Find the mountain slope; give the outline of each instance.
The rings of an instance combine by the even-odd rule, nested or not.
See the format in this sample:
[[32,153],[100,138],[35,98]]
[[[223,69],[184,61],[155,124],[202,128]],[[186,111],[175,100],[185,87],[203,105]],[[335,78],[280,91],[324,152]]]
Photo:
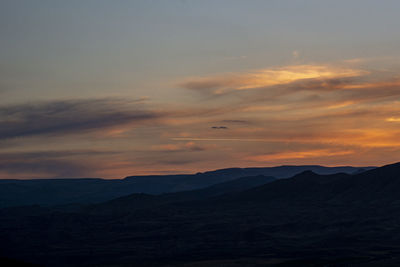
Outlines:
[[400,163],[396,163],[367,171],[359,174],[351,175],[343,173],[328,175],[320,175],[310,171],[306,171],[296,175],[288,180],[279,180],[274,183],[261,186],[239,194],[234,198],[238,201],[279,201],[312,201],[320,203],[345,204],[353,203],[362,204],[366,204],[400,200]]
[[[145,176],[137,176],[120,179],[110,180],[89,178],[85,179],[50,179],[28,180],[0,180],[0,207],[18,206],[25,205],[47,205],[45,206],[79,203],[83,204],[98,203],[134,193],[157,194],[168,193],[200,189],[216,184],[221,183],[243,177],[262,175],[267,176],[272,176],[278,178],[286,178],[305,170],[311,170],[321,174],[341,172],[353,173],[362,169],[353,167],[334,167],[312,166],[278,166],[280,167],[258,168],[246,168],[242,169],[238,168],[225,169],[202,173],[185,175]],[[365,167],[363,169],[367,169],[371,167]]]
[[206,187],[216,183],[220,183],[242,177],[255,176],[259,175],[270,176],[280,179],[281,178],[288,178],[301,172],[309,170],[319,174],[332,174],[341,172],[350,174],[375,168],[376,167],[351,167],[347,166],[341,167],[327,167],[315,165],[310,165],[292,166],[288,165],[286,166],[269,167],[259,168],[235,168],[223,169],[190,175],[144,176],[134,176],[126,177],[125,180],[129,180],[131,183],[135,183],[139,188],[146,188],[146,191],[142,191],[142,193],[158,194],[163,193],[183,191],[192,190]]
[[276,181],[276,178],[259,175],[257,176],[244,177],[210,186],[202,189],[163,194],[161,195],[135,194],[130,195],[111,200],[100,204],[90,206],[88,210],[92,213],[105,213],[110,212],[114,215],[119,212],[129,213],[136,209],[146,209],[157,206],[181,202],[189,202],[202,200],[226,194],[231,194],[269,183]]

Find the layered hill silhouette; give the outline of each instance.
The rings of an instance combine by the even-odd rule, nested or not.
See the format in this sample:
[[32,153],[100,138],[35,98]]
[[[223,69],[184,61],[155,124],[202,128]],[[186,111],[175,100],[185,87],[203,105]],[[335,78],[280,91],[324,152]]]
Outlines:
[[287,178],[306,170],[311,170],[320,174],[328,174],[340,172],[351,173],[367,170],[374,167],[364,167],[360,168],[352,167],[334,167],[312,166],[278,166],[280,167],[258,168],[236,168],[224,169],[202,173],[183,175],[132,176],[121,179],[108,180],[96,178],[76,179],[47,179],[25,180],[0,180],[0,207],[27,205],[59,205],[75,203],[98,203],[134,193],[159,194],[200,189],[216,184],[236,179],[241,177],[262,175],[267,176],[272,176],[276,178]]
[[133,194],[93,205],[83,204],[73,208],[60,206],[54,207],[29,206],[0,208],[0,256],[26,262],[52,266],[242,266],[397,266],[400,262],[400,162],[355,174],[339,173],[323,175],[310,171],[304,171],[288,179],[276,179],[264,176],[253,176],[236,179],[202,189],[157,195]]
[[184,202],[191,202],[219,196],[222,195],[228,195],[272,182],[277,180],[277,178],[260,175],[256,176],[244,177],[210,186],[203,189],[194,190],[163,194],[159,195],[139,194],[133,194],[115,199],[104,203],[89,206],[87,211],[94,213],[104,213],[111,212],[115,214],[119,212],[128,213],[135,209],[139,209],[155,207],[163,205]]

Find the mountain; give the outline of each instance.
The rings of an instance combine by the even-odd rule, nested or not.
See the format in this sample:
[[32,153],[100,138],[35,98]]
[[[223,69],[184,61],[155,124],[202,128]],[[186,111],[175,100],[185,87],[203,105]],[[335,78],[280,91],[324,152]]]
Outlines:
[[315,165],[305,165],[297,166],[285,165],[285,166],[254,168],[233,168],[223,169],[190,175],[176,175],[156,176],[131,176],[124,178],[134,184],[139,188],[143,188],[142,193],[156,194],[181,191],[192,190],[209,186],[213,184],[220,183],[242,177],[255,176],[259,175],[270,176],[280,179],[292,177],[294,175],[304,171],[309,170],[319,174],[332,174],[341,172],[351,174],[356,172],[360,172],[376,168],[374,167],[351,167],[347,166],[341,167],[327,167]]
[[211,198],[222,195],[227,195],[247,190],[251,188],[270,183],[276,180],[276,178],[260,175],[256,176],[244,177],[214,185],[201,189],[156,195],[142,194],[133,194],[115,199],[99,204],[90,206],[87,211],[97,213],[105,213],[110,212],[114,215],[119,212],[123,212],[128,213],[135,209],[141,209],[154,207],[169,204],[183,202],[193,201]]
[[259,202],[272,201],[290,201],[303,202],[310,201],[322,204],[348,205],[350,204],[367,205],[390,202],[391,205],[396,201],[400,201],[400,163],[396,163],[353,175],[342,173],[327,175],[319,175],[311,171],[305,171],[296,175],[289,180],[281,180],[269,185],[261,186],[247,191],[235,196],[235,200],[240,201],[255,201]]
[[[50,266],[244,266],[400,266],[400,162],[355,174],[340,173],[325,175],[306,170],[288,179],[280,179],[254,187],[246,187],[241,184],[250,178],[241,179],[199,190],[158,195],[135,194],[99,204],[86,206],[72,211],[59,208],[32,206],[0,209],[0,256]],[[250,179],[265,181],[265,177],[254,177]]]
[[279,178],[287,178],[305,170],[311,170],[317,173],[326,174],[340,172],[353,173],[363,169],[366,170],[374,167],[365,167],[361,168],[353,167],[334,167],[312,166],[278,166],[280,167],[258,168],[238,168],[224,169],[202,173],[183,175],[138,176],[133,176],[122,179],[109,180],[96,178],[76,179],[47,179],[25,180],[0,180],[0,207],[18,206],[25,205],[61,205],[75,203],[87,204],[104,202],[109,200],[134,193],[155,194],[159,194],[200,189],[216,184],[244,177],[261,175]]

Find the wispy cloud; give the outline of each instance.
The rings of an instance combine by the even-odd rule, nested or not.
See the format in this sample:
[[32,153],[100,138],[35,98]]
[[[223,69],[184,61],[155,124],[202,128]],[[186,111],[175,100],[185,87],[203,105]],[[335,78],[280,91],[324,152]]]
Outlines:
[[219,130],[223,129],[221,130],[225,130],[230,129],[226,126],[212,126],[211,129]]
[[184,88],[216,94],[223,94],[233,90],[246,90],[288,84],[303,80],[314,79],[319,79],[330,80],[342,78],[358,77],[361,76],[366,75],[370,72],[362,70],[349,68],[342,68],[326,65],[295,65],[283,67],[259,70],[243,73],[231,73],[206,77],[190,78],[180,84]]
[[185,137],[179,138],[181,137],[177,137],[175,138],[171,138],[171,140],[178,141],[230,141],[249,142],[269,142],[271,141],[270,139],[266,139],[248,138],[211,138],[193,137]]
[[[241,73],[234,73],[185,80],[185,88],[199,90],[208,94],[209,98],[195,94],[192,102],[182,103],[174,102],[152,103],[123,99],[95,99],[54,101],[4,106],[0,106],[0,142],[4,151],[40,151],[35,153],[1,155],[0,176],[39,177],[66,177],[87,176],[122,177],[126,175],[171,172],[187,172],[213,168],[291,163],[331,164],[353,162],[372,164],[384,163],[385,155],[390,151],[392,160],[400,156],[399,142],[400,94],[400,81],[395,71],[387,72],[366,71],[359,64],[342,63],[338,65],[332,64],[288,66]],[[73,151],[68,152],[67,148],[90,149],[95,147],[103,151],[85,155]],[[39,152],[50,148],[60,149],[61,153]],[[111,150],[120,152],[116,154],[106,154]]]
[[169,144],[153,145],[151,148],[152,151],[163,152],[175,152],[194,151],[203,151],[207,149],[207,146],[201,145],[199,145],[194,142],[185,142],[187,143],[173,144]]
[[145,110],[136,103],[131,101],[116,99],[90,99],[86,100],[68,100],[25,104],[4,106],[0,107],[0,139],[5,139],[19,137],[38,135],[64,135],[74,133],[86,132],[97,129],[103,129],[128,124],[138,124],[146,121],[158,119],[160,115],[150,111]]
[[386,118],[386,121],[391,122],[400,122],[400,117],[389,117],[391,118]]
[[312,158],[327,157],[340,156],[352,154],[354,153],[354,151],[348,150],[340,151],[336,151],[325,149],[317,149],[317,150],[295,151],[285,152],[281,152],[272,154],[258,155],[248,157],[247,159],[251,161],[261,162],[265,162],[281,160],[294,159],[301,159]]
[[78,150],[76,151],[47,151],[25,152],[14,152],[0,153],[0,178],[17,178],[21,179],[28,178],[49,178],[58,177],[69,178],[89,176],[94,175],[94,164],[86,159],[88,158],[101,155],[109,157],[118,152],[106,151]]

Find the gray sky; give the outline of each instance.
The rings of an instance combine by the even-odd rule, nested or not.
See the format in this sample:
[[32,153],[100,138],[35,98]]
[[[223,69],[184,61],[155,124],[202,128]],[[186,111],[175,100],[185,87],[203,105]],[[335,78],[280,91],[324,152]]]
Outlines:
[[44,1],[0,0],[0,157],[5,160],[0,167],[0,177],[24,178],[29,177],[91,176],[116,177],[135,174],[188,172],[234,166],[267,166],[283,164],[370,165],[389,163],[400,156],[396,139],[399,129],[399,80],[400,36],[399,1],[348,0],[344,1],[305,0],[247,1],[222,0],[212,1]]

